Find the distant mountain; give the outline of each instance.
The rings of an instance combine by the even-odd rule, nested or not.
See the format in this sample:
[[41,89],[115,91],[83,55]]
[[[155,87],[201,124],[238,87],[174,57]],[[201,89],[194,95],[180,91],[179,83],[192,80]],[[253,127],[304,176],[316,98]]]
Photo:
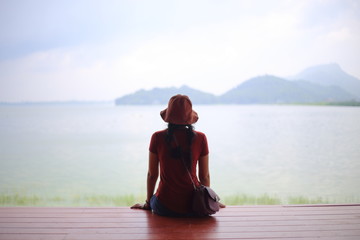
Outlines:
[[353,95],[360,100],[360,80],[350,75],[343,71],[339,65],[335,63],[327,64],[310,67],[291,78],[294,80],[302,80],[317,84],[324,86],[337,86],[342,88],[347,91]]
[[346,73],[335,63],[307,68],[290,80],[270,75],[261,76],[250,79],[220,96],[218,96],[191,88],[187,86],[183,86],[180,88],[155,88],[151,90],[140,90],[132,94],[126,95],[115,100],[115,105],[166,104],[171,96],[178,94],[184,94],[189,96],[194,104],[262,104],[285,103],[332,103],[336,104],[340,102],[360,103],[360,80]]
[[194,104],[212,104],[216,102],[217,98],[215,95],[197,90],[184,85],[179,88],[171,87],[173,88],[155,88],[151,90],[140,90],[132,94],[126,95],[115,100],[115,105],[136,105],[157,104],[167,104],[169,100],[173,95],[180,94],[188,95]]
[[291,81],[271,75],[266,75],[253,78],[243,83],[221,96],[219,101],[223,103],[234,104],[257,104],[280,103],[303,103],[326,102],[346,101],[353,98],[353,96],[339,87],[333,86],[322,86],[304,81]]

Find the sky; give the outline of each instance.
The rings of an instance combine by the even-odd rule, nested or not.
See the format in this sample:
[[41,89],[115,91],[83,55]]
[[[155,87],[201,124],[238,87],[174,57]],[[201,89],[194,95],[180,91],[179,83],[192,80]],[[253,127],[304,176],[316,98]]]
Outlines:
[[0,0],[0,102],[37,101],[107,101],[143,89],[151,89],[155,87],[179,87],[184,85],[218,95],[222,94],[252,77],[268,74],[284,77],[288,77],[296,74],[308,67],[321,64],[338,63],[344,71],[360,79],[360,0],[200,0],[150,0],[146,1],[136,0]]

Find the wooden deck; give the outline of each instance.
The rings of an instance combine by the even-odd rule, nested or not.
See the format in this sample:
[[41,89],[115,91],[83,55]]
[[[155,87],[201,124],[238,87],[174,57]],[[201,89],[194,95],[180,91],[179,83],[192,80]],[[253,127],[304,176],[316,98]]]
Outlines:
[[178,218],[167,218],[154,215],[147,211],[129,209],[124,207],[114,208],[46,208],[10,207],[0,208],[0,240],[31,240],[35,239],[54,240],[70,240],[81,239],[85,240],[122,239],[320,239],[333,239],[346,240],[351,239],[360,240],[360,203],[352,205],[329,205],[281,206],[231,206],[224,209],[212,217],[202,219]]

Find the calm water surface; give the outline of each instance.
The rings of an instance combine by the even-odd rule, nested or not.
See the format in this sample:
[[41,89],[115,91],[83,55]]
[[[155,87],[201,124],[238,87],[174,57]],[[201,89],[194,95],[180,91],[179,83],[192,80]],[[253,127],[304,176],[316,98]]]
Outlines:
[[[213,188],[223,196],[238,194],[260,195],[267,194],[285,198],[291,196],[323,197],[338,201],[345,199],[360,199],[360,108],[347,107],[246,105],[217,105],[215,106],[194,106],[200,117],[199,121],[195,126],[196,130],[206,133],[209,140],[211,180]],[[0,193],[22,193],[49,196],[62,196],[92,194],[122,195],[127,194],[145,194],[148,148],[150,137],[153,132],[167,127],[158,114],[164,106],[65,105],[40,105],[38,106],[0,106]]]

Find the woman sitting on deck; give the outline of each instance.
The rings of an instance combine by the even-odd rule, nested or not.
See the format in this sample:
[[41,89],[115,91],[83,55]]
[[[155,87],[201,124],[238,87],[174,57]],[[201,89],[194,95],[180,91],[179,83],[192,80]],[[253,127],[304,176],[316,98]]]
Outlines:
[[[193,185],[192,181],[197,185],[202,184],[206,186],[210,186],[210,177],[208,164],[209,158],[208,153],[209,153],[207,141],[205,134],[194,130],[192,124],[196,123],[198,119],[197,113],[192,110],[192,104],[189,98],[184,95],[175,95],[169,101],[168,108],[160,112],[162,119],[168,123],[168,128],[164,130],[155,132],[152,136],[149,149],[149,164],[147,180],[147,198],[145,204],[136,204],[130,208],[137,208],[147,210],[151,210],[158,215],[175,217],[188,216],[192,216],[191,207],[191,203],[193,191]],[[159,164],[160,166],[160,181],[156,193],[154,194],[155,187],[159,174]],[[196,166],[198,162],[199,181],[196,174]],[[187,168],[189,169],[192,180],[190,179]],[[223,204],[219,203],[221,207],[225,207]]]

